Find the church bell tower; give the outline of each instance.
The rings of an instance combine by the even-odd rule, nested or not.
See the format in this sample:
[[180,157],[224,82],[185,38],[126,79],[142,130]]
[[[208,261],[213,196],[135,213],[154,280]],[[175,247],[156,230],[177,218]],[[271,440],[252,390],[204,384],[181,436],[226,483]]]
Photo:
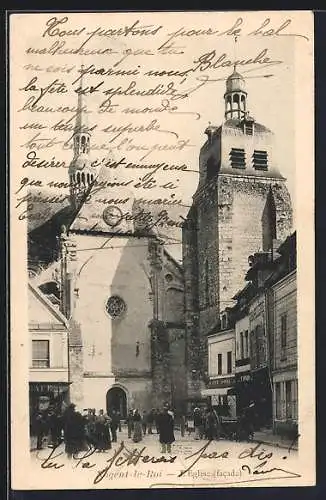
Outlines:
[[87,121],[87,113],[84,101],[83,90],[83,77],[82,77],[78,95],[78,99],[75,126],[73,136],[73,159],[69,167],[70,196],[72,205],[77,208],[80,204],[96,178],[97,172],[95,165],[90,156],[90,141],[91,137]]
[[[246,273],[248,269],[248,257],[258,251],[269,251],[275,241],[284,239],[291,233],[292,219],[292,206],[285,179],[279,171],[273,132],[250,116],[248,109],[248,97],[245,80],[235,66],[232,74],[227,78],[224,96],[225,107],[224,120],[221,125],[215,126],[210,124],[205,131],[207,139],[200,151],[199,160],[199,183],[193,198],[193,202],[183,229],[183,258],[185,278],[185,312],[189,339],[206,336],[217,326],[220,312],[233,304],[233,297],[243,286]],[[194,372],[198,369],[194,366]]]
[[226,82],[226,90],[224,95],[225,105],[225,119],[242,119],[246,116],[247,98],[247,93],[245,89],[245,81],[243,77],[236,71],[236,66],[235,64],[233,73],[229,76]]

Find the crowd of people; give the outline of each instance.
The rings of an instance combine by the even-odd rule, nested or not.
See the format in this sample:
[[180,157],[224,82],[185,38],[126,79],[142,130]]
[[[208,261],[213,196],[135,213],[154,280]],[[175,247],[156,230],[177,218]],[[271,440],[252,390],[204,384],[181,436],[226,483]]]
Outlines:
[[128,437],[132,439],[136,443],[141,441],[146,433],[150,435],[154,433],[154,430],[159,436],[159,440],[162,446],[162,453],[170,452],[172,443],[175,441],[174,432],[174,413],[166,403],[161,410],[153,408],[150,412],[143,411],[142,414],[137,410],[130,410],[127,419]]
[[193,417],[194,437],[196,440],[201,439],[216,440],[223,438],[238,441],[249,441],[253,439],[254,435],[255,410],[255,406],[252,401],[248,406],[243,408],[239,416],[231,418],[227,407],[222,407],[220,404],[216,409],[212,407],[201,408],[195,407],[193,413]]
[[[57,447],[63,440],[68,458],[81,451],[88,450],[91,445],[98,452],[104,452],[112,448],[112,443],[117,442],[117,433],[122,430],[120,413],[114,409],[106,413],[101,408],[97,414],[96,409],[87,409],[82,413],[76,410],[75,404],[70,404],[63,412],[51,407],[46,410],[39,411],[35,414],[31,433],[35,435],[37,440],[36,446],[37,450],[43,449],[45,437],[50,447]],[[126,420],[129,439],[136,443],[141,442],[146,433],[153,434],[154,429],[159,436],[159,440],[162,445],[162,453],[169,452],[174,441],[174,415],[166,403],[161,410],[153,409],[149,412],[144,411],[140,413],[138,409],[130,410]]]
[[70,404],[64,411],[50,407],[49,409],[37,412],[34,418],[32,433],[37,437],[36,449],[42,449],[45,437],[49,441],[49,446],[56,447],[64,440],[67,454],[69,456],[79,451],[88,449],[91,446],[95,447],[97,451],[101,452],[111,449],[111,442],[117,442],[117,432],[121,430],[121,420],[119,412],[113,410],[106,414],[102,408],[98,413],[93,409],[84,410],[83,414],[77,411],[74,404]]
[[[177,419],[167,402],[161,410],[152,408],[149,412],[130,409],[126,419],[128,438],[137,443],[141,441],[146,434],[158,434],[162,453],[171,453],[171,446],[175,439],[174,432],[176,420],[182,437],[193,432],[196,440],[203,439],[212,440],[224,437],[239,440],[252,438],[253,432],[251,406],[235,423],[234,428],[229,425],[229,434],[225,435],[222,413],[210,406],[204,408],[194,407],[192,415],[178,414]],[[112,444],[118,441],[118,434],[122,429],[120,413],[113,409],[105,413],[102,408],[97,413],[95,409],[87,409],[82,412],[76,411],[75,404],[71,404],[61,412],[51,407],[47,410],[37,412],[35,416],[33,433],[37,438],[37,449],[42,449],[44,438],[48,438],[49,446],[56,447],[64,440],[65,450],[68,457],[92,447],[98,452],[105,452],[112,448]]]

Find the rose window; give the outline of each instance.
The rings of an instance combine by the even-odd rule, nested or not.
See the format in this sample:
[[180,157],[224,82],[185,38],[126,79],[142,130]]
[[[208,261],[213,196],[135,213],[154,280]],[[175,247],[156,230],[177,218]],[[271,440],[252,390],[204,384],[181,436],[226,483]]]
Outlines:
[[121,297],[117,296],[111,296],[108,300],[106,305],[106,309],[107,313],[111,316],[112,319],[115,319],[121,316],[126,310],[126,305],[124,301]]

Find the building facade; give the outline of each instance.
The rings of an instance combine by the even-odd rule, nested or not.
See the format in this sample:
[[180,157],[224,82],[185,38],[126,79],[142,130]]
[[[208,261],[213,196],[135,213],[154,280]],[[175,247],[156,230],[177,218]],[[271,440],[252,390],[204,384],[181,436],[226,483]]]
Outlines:
[[28,289],[29,321],[30,350],[29,377],[30,420],[33,433],[34,417],[38,411],[47,409],[51,405],[60,407],[69,401],[69,357],[68,348],[69,326],[68,321],[61,313],[39,289],[29,284]]
[[220,329],[207,337],[208,347],[208,374],[207,387],[202,390],[202,396],[207,397],[210,405],[219,410],[219,414],[227,416],[236,416],[236,399],[234,395],[230,394],[230,390],[234,384],[235,370],[235,331],[233,323],[227,312],[223,312]]
[[297,313],[297,292],[296,257],[296,243],[294,234],[283,243],[279,250],[281,254],[279,261],[278,275],[276,275],[271,283],[273,332],[273,358],[272,367],[273,389],[273,421],[274,431],[279,434],[288,434],[296,436],[298,428],[298,371],[297,358],[298,354]]
[[256,423],[257,427],[272,426],[275,433],[295,437],[298,429],[298,385],[297,362],[297,294],[296,271],[296,233],[293,233],[280,245],[275,242],[270,252],[261,252],[250,256],[250,268],[246,275],[248,282],[244,288],[235,295],[236,305],[232,309],[235,325],[236,349],[235,372],[235,383],[230,392],[236,396],[238,414],[251,403],[255,403]]

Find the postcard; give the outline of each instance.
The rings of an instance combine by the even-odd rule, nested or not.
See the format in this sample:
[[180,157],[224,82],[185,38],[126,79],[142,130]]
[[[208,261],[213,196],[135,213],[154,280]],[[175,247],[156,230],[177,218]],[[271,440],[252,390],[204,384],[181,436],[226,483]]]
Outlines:
[[18,490],[302,486],[315,485],[314,234],[314,95],[313,18],[311,11],[235,12],[9,12],[8,17],[9,43],[8,49],[10,158],[11,408],[11,458],[12,488]]

